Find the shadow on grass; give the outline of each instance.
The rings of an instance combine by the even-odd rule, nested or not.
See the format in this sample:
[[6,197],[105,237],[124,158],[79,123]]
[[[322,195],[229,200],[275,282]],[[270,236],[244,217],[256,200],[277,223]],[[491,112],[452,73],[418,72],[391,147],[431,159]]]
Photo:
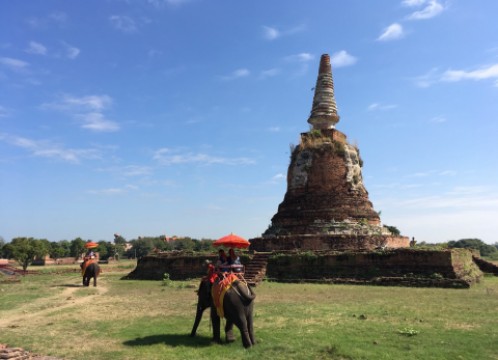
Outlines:
[[168,346],[174,347],[178,346],[201,347],[205,347],[209,346],[213,343],[210,337],[201,337],[203,336],[190,337],[189,335],[175,334],[162,334],[160,335],[152,335],[144,337],[134,339],[123,342],[124,345],[129,346],[144,346],[149,345],[164,344]]
[[57,287],[63,287],[72,288],[76,288],[85,287],[81,284],[62,284],[54,286]]

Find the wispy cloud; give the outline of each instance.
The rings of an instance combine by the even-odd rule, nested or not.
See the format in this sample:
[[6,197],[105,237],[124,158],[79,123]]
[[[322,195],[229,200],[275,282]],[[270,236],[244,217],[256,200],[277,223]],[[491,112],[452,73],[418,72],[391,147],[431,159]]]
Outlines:
[[276,27],[272,26],[262,26],[263,33],[263,37],[267,40],[271,40],[269,41],[275,40],[281,37],[286,36],[292,35],[303,31],[305,30],[305,26],[304,25],[300,25],[298,26],[284,30],[280,30]]
[[445,116],[439,115],[440,116],[436,116],[430,119],[430,122],[433,123],[439,124],[442,123],[446,122],[447,120]]
[[250,71],[249,70],[245,68],[241,68],[234,71],[231,74],[227,75],[221,77],[222,79],[228,81],[237,79],[247,77],[250,75]]
[[495,79],[495,86],[498,86],[498,64],[492,64],[494,65],[485,66],[478,69],[469,71],[463,70],[448,70],[443,73],[441,77],[441,81],[450,82],[456,82],[464,80],[478,80]]
[[381,34],[377,39],[377,41],[390,41],[400,39],[404,37],[404,31],[402,25],[398,23],[394,23],[385,28]]
[[11,111],[5,107],[1,105],[0,106],[0,118],[5,117],[11,116],[10,115]]
[[47,53],[47,48],[42,44],[34,41],[30,41],[25,51],[30,54],[39,55],[46,55]]
[[424,6],[423,9],[414,12],[407,17],[408,20],[424,20],[432,18],[440,14],[445,10],[445,6],[439,2],[435,0],[418,1],[413,0],[403,1],[403,5],[412,7],[419,6]]
[[270,40],[274,40],[280,37],[281,35],[279,30],[273,27],[265,26],[263,26],[263,35],[265,39]]
[[164,8],[166,6],[180,6],[184,4],[186,4],[192,1],[193,0],[147,0],[147,3],[153,6],[158,9]]
[[56,102],[42,104],[42,109],[51,109],[61,111],[69,114],[80,122],[82,128],[97,132],[111,132],[120,130],[119,124],[114,121],[108,119],[104,116],[103,111],[112,105],[112,100],[110,96],[106,95],[91,95],[80,97],[76,97],[69,95],[63,95]]
[[97,190],[90,190],[86,191],[90,194],[101,195],[111,195],[109,196],[116,195],[120,195],[128,193],[132,191],[138,190],[138,186],[128,184],[123,187],[110,188]]
[[109,20],[111,24],[115,29],[125,33],[134,33],[138,31],[138,28],[135,21],[130,17],[123,15],[113,15],[109,17]]
[[67,148],[62,145],[54,143],[48,140],[35,140],[23,137],[7,134],[0,133],[0,141],[3,141],[9,144],[23,149],[31,153],[32,156],[58,159],[67,162],[74,163],[78,163],[83,159],[91,159],[100,158],[100,152],[95,149],[75,149]]
[[117,131],[120,129],[119,125],[115,122],[106,118],[102,113],[96,112],[92,112],[84,114],[80,114],[74,115],[79,119],[80,119],[82,124],[81,127],[85,129],[91,130],[97,132],[112,132]]
[[197,153],[189,151],[184,151],[176,149],[162,148],[154,152],[153,159],[157,161],[162,165],[168,166],[171,165],[188,164],[209,165],[213,165],[217,164],[222,165],[229,165],[233,166],[238,165],[251,165],[256,163],[253,159],[243,157],[239,158],[231,158],[214,156],[203,153]]
[[270,69],[262,71],[261,72],[259,76],[260,79],[264,79],[276,76],[280,74],[281,72],[281,70],[277,68],[274,68]]
[[311,61],[316,57],[312,54],[303,52],[303,53],[296,54],[287,56],[285,58],[286,61],[295,62],[307,62]]
[[427,2],[427,0],[403,0],[402,3],[403,6],[411,7],[420,6]]
[[432,69],[427,73],[415,78],[415,84],[420,87],[428,87],[440,82],[458,82],[468,80],[479,81],[490,80],[494,80],[494,86],[498,87],[498,64],[488,65],[482,66],[474,70],[447,70],[441,73],[438,69]]
[[65,57],[72,60],[76,59],[79,55],[81,51],[80,50],[79,48],[72,46],[64,42],[63,43],[63,44],[65,48]]
[[29,65],[30,64],[26,62],[21,60],[8,57],[0,57],[0,65],[1,65],[10,69],[11,70],[18,71],[26,69]]
[[356,63],[357,62],[357,58],[351,55],[344,50],[335,53],[331,55],[330,60],[333,67],[343,67],[352,65]]
[[52,25],[62,26],[66,24],[68,17],[66,13],[62,12],[54,12],[44,17],[31,17],[26,20],[27,24],[31,27],[35,29],[40,29],[48,27]]
[[369,105],[367,109],[369,111],[381,111],[390,110],[398,107],[394,104],[387,104],[373,103]]

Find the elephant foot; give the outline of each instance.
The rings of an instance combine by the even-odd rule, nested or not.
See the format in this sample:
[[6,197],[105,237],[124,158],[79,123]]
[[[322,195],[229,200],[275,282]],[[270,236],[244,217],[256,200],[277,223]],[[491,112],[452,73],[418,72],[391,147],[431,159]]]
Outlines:
[[234,335],[233,330],[230,330],[226,332],[226,342],[229,343],[234,342],[236,339]]

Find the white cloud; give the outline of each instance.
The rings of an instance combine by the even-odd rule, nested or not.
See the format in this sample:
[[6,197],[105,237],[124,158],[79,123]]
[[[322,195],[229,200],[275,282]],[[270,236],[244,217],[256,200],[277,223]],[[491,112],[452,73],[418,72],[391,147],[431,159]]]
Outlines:
[[441,115],[437,116],[436,116],[430,119],[430,122],[433,123],[443,123],[447,121],[446,117],[445,117]]
[[5,117],[11,116],[10,115],[10,111],[5,107],[1,105],[0,106],[0,118]]
[[394,23],[384,29],[383,33],[377,38],[377,41],[387,41],[396,40],[402,38],[404,35],[404,33],[402,25],[398,23]]
[[352,65],[356,63],[357,62],[357,58],[351,55],[344,50],[335,53],[331,55],[330,59],[332,67],[343,67]]
[[259,78],[262,79],[263,79],[276,76],[281,73],[281,70],[277,68],[275,68],[271,69],[265,70],[261,72]]
[[498,86],[498,64],[494,64],[490,65],[484,66],[474,70],[448,70],[442,73],[437,70],[439,69],[432,69],[426,74],[415,78],[416,85],[420,87],[428,87],[439,82],[457,82],[467,80],[481,81],[482,80],[494,80],[494,86]]
[[133,33],[137,31],[138,29],[134,20],[131,18],[127,16],[121,15],[113,15],[109,17],[109,20],[114,28],[125,33]]
[[286,62],[287,61],[296,62],[308,62],[313,60],[315,56],[309,53],[300,53],[298,54],[292,55],[285,57]]
[[410,3],[418,3],[415,5],[423,5],[427,4],[422,10],[416,11],[409,15],[406,19],[413,20],[423,20],[432,18],[442,13],[445,9],[442,4],[435,0],[431,0],[422,2],[418,1],[407,1]]
[[398,107],[396,106],[398,105],[391,104],[387,104],[373,103],[369,105],[367,109],[369,111],[375,111],[380,110],[378,111],[390,110]]
[[287,36],[295,34],[301,32],[305,29],[305,25],[301,25],[282,31],[280,30],[275,27],[266,26],[262,26],[263,30],[263,37],[268,40],[272,41],[284,36]]
[[281,35],[279,31],[275,28],[273,27],[263,26],[263,35],[265,39],[270,40],[274,40],[280,37]]
[[25,51],[28,53],[36,55],[46,55],[47,53],[47,48],[42,44],[34,41],[30,41],[30,42],[27,49]]
[[107,95],[91,95],[80,97],[76,97],[69,95],[62,95],[58,101],[51,103],[45,103],[41,105],[42,109],[51,109],[68,113],[75,118],[81,123],[81,127],[84,129],[100,132],[118,131],[120,129],[119,124],[114,121],[109,120],[103,115],[103,111],[112,105],[112,98]]
[[34,156],[38,157],[53,158],[73,163],[78,163],[83,159],[91,159],[100,158],[100,153],[95,149],[74,149],[66,148],[58,144],[55,144],[47,140],[34,140],[22,137],[6,134],[0,134],[0,139],[12,145],[23,149],[30,152]]
[[123,187],[117,188],[110,188],[98,190],[88,190],[89,195],[90,194],[103,195],[118,195],[127,193],[131,191],[137,190],[138,188],[137,186],[128,184]]
[[111,132],[116,131],[120,129],[119,125],[115,122],[107,119],[105,117],[102,113],[96,112],[91,112],[84,114],[80,115],[76,115],[77,118],[81,119],[82,123],[82,128],[98,132]]
[[26,21],[30,27],[38,29],[42,28],[46,28],[50,25],[54,24],[60,26],[64,26],[67,21],[67,14],[63,12],[55,12],[50,14],[46,17],[29,17]]
[[231,158],[219,157],[201,153],[194,153],[189,151],[185,152],[180,152],[182,151],[166,148],[162,148],[154,152],[153,159],[157,161],[162,165],[171,165],[188,164],[211,165],[215,164],[228,165],[250,165],[255,163],[254,160],[247,158]]
[[249,70],[245,68],[241,68],[234,71],[229,75],[225,76],[222,77],[223,80],[233,80],[249,76],[250,75],[250,71]]
[[76,59],[79,55],[80,53],[80,49],[77,48],[68,44],[64,43],[65,49],[65,53],[67,58],[72,60]]
[[448,70],[443,73],[441,77],[441,81],[450,82],[455,82],[465,80],[478,80],[495,79],[495,85],[498,85],[498,64],[494,64],[486,67],[482,67],[479,69],[471,71],[459,70]]
[[58,101],[51,103],[44,103],[41,108],[49,108],[58,110],[63,111],[101,111],[113,104],[112,103],[112,98],[107,95],[91,95],[80,97],[76,97],[69,95],[62,95]]
[[148,0],[147,2],[151,5],[159,9],[160,9],[168,5],[171,6],[179,6],[190,2],[192,0]]
[[403,0],[402,3],[403,6],[412,7],[420,6],[424,4],[428,0]]
[[0,64],[12,70],[22,70],[28,67],[29,65],[30,64],[24,61],[8,57],[0,57]]

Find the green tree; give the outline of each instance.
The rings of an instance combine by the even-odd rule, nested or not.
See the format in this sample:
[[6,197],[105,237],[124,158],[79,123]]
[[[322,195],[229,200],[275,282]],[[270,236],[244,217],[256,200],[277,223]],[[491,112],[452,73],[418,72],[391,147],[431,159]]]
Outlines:
[[132,242],[132,247],[129,251],[129,255],[130,253],[131,257],[135,257],[139,258],[148,254],[154,249],[154,244],[152,238],[146,237],[148,238],[144,238],[140,237],[139,239],[130,241]]
[[474,238],[467,239],[462,239],[455,241],[448,241],[448,248],[467,248],[472,249],[479,250],[482,256],[494,256],[498,251],[498,250],[495,246],[486,244],[482,240]]
[[401,234],[400,230],[394,226],[392,226],[384,225],[384,227],[388,229],[394,236],[400,236]]
[[31,264],[36,256],[42,258],[48,253],[48,249],[44,241],[35,239],[33,238],[20,237],[12,239],[12,242],[7,245],[8,246],[13,258],[19,262],[22,267],[25,272],[27,267]]
[[70,256],[76,258],[74,259],[78,259],[85,251],[85,241],[79,237],[71,241],[70,250]]
[[1,258],[5,257],[4,252],[5,241],[4,241],[3,237],[0,236],[0,258]]
[[59,242],[50,242],[49,250],[49,254],[51,258],[56,260],[64,257],[67,256],[66,250],[64,246]]

